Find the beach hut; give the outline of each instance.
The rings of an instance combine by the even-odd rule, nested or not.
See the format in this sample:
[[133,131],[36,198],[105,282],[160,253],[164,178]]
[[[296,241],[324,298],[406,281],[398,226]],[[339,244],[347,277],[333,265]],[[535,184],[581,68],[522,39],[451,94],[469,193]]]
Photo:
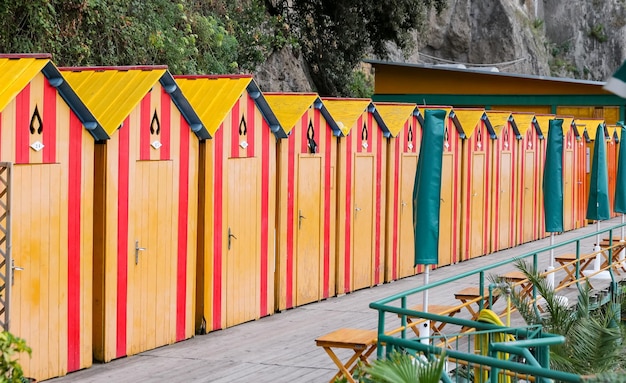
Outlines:
[[516,238],[517,219],[516,212],[518,169],[521,137],[511,123],[511,111],[486,111],[487,118],[485,122],[490,126],[497,136],[495,143],[492,168],[493,172],[490,193],[492,197],[490,213],[490,251],[494,252],[509,248],[517,245]]
[[278,141],[277,240],[276,290],[276,309],[282,310],[335,296],[335,238],[336,216],[336,176],[337,137],[341,137],[341,131],[316,93],[264,93],[265,99],[288,136]]
[[275,271],[276,159],[277,140],[288,138],[251,75],[234,75],[229,76],[177,76],[176,81],[196,111],[212,137],[201,145],[199,236],[198,255],[196,331],[200,333],[225,328],[275,313]]
[[390,134],[371,100],[366,99],[323,98],[324,103],[333,118],[341,128],[343,136],[339,141],[338,147],[337,184],[337,220],[340,224],[337,228],[337,293],[342,294],[383,283],[384,279],[384,232],[386,189],[384,185],[386,178],[386,139]]
[[621,130],[621,127],[614,125],[606,126],[609,134],[607,144],[607,152],[606,150],[607,158],[608,179],[609,191],[609,196],[610,214],[612,218],[617,216],[617,214],[614,210],[614,205],[615,189],[617,177],[617,163],[619,143],[618,130]]
[[577,188],[576,172],[578,168],[577,164],[578,150],[580,146],[577,141],[578,134],[573,123],[574,119],[572,116],[556,116],[556,118],[564,120],[562,125],[564,137],[563,154],[563,204],[564,208],[563,227],[565,231],[574,230],[576,226],[577,215],[583,213],[578,211],[577,206],[579,206],[578,197],[576,192]]
[[413,225],[413,193],[419,150],[421,142],[421,117],[416,104],[404,103],[393,103],[381,102],[375,104],[376,108],[386,125],[390,133],[387,150],[387,181],[386,220],[385,281],[388,282],[415,274],[422,266],[415,266],[415,259]]
[[584,150],[584,176],[582,181],[584,182],[583,197],[583,202],[581,206],[583,214],[582,219],[582,226],[585,226],[588,222],[586,218],[587,204],[589,197],[589,189],[591,174],[591,166],[595,143],[596,131],[600,126],[604,131],[604,136],[608,141],[608,131],[605,122],[602,118],[591,118],[587,119],[575,119],[574,122],[576,128],[581,135]]
[[441,109],[446,111],[443,142],[441,187],[440,210],[439,251],[439,266],[454,264],[461,260],[461,227],[460,223],[461,211],[461,181],[462,149],[466,137],[462,127],[451,106],[419,106],[420,128],[422,123],[422,117],[425,111],[430,109],[434,110]]
[[82,67],[64,68],[63,75],[92,112],[111,138],[96,146],[95,156],[94,251],[94,332],[94,357],[101,362],[134,354],[188,338],[193,335],[197,219],[198,161],[199,139],[209,138],[207,133],[165,66],[139,66],[135,67]]
[[93,207],[94,191],[93,162],[95,141],[107,139],[107,134],[64,79],[48,55],[0,55],[2,83],[0,90],[0,206],[0,320],[2,328],[25,340],[32,351],[32,356],[22,355],[19,360],[26,376],[42,380],[92,366],[92,311]]
[[535,113],[535,121],[540,131],[539,140],[536,147],[539,164],[538,173],[539,181],[540,183],[538,191],[538,207],[537,207],[539,214],[538,230],[536,234],[536,239],[544,238],[550,235],[545,229],[545,216],[543,188],[542,183],[543,183],[545,164],[547,152],[547,142],[546,138],[548,134],[549,126],[549,121],[557,117],[553,114],[543,114]]
[[460,123],[466,138],[463,145],[462,160],[463,165],[461,173],[461,203],[462,207],[461,222],[462,231],[461,236],[461,245],[462,261],[489,253],[491,208],[491,182],[494,171],[492,160],[494,153],[496,135],[494,131],[490,129],[484,109],[480,108],[454,108],[453,113]]
[[538,148],[541,137],[541,132],[535,119],[535,113],[513,112],[511,116],[514,127],[519,133],[521,137],[520,157],[518,168],[519,170],[517,216],[518,220],[517,227],[517,240],[518,244],[529,242],[537,239],[540,218],[539,211],[539,204],[542,202],[539,199],[539,190],[541,187],[541,180],[539,177],[539,157]]

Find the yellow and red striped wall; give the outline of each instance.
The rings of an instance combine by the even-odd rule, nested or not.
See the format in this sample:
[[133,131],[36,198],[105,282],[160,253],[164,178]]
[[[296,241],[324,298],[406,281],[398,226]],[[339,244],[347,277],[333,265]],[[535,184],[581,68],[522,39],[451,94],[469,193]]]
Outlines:
[[335,269],[336,183],[337,139],[342,133],[317,94],[307,93],[265,93],[266,100],[287,134],[287,138],[279,140],[278,152],[277,229],[276,308],[282,310],[327,298],[335,295]]
[[323,102],[342,130],[344,136],[339,140],[338,155],[338,174],[337,221],[345,223],[337,232],[337,293],[342,294],[366,287],[377,285],[384,282],[384,230],[386,190],[382,182],[386,179],[386,144],[384,136],[388,131],[370,99],[356,99],[324,98]]

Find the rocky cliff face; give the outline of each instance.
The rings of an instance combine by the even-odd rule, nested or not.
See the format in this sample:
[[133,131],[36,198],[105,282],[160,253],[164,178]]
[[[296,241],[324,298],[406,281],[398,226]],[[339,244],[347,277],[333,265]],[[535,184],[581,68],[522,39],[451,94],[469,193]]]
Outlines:
[[[394,51],[389,60],[401,62],[493,67],[503,72],[605,81],[626,58],[626,0],[509,0],[448,0],[447,8],[439,16],[432,12],[423,31],[415,34],[416,48],[414,52]],[[279,52],[259,69],[257,78],[263,90],[308,91],[312,89],[300,57],[283,52]]]

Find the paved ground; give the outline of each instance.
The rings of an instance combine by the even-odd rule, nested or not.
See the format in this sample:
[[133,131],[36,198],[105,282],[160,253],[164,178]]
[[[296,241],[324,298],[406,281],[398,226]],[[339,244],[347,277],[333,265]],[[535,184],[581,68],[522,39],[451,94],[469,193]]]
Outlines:
[[[315,338],[341,327],[375,329],[377,325],[377,312],[369,308],[369,303],[423,285],[423,275],[411,277],[281,312],[258,320],[193,338],[188,340],[103,364],[97,364],[90,368],[47,381],[51,383],[84,382],[206,382],[224,383],[241,382],[327,382],[336,371],[333,363],[323,350],[315,345]],[[435,270],[430,273],[430,283],[523,254],[534,252],[550,244],[547,238],[510,249]],[[468,286],[476,285],[477,278],[463,280],[435,288],[429,294],[430,304],[457,304],[452,293]],[[556,244],[593,232],[596,225],[556,235]],[[594,237],[581,242],[581,252],[591,252],[593,245]],[[548,266],[549,253],[539,254],[540,268]],[[620,223],[619,217],[602,223],[602,230]],[[514,265],[508,265],[494,270],[494,274],[514,270]],[[555,254],[572,252],[574,245],[556,249]],[[470,315],[462,311],[459,317]]]

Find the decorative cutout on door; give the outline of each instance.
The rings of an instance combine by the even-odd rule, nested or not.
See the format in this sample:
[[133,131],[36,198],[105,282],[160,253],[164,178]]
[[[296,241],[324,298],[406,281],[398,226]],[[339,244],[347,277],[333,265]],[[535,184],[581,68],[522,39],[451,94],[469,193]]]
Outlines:
[[479,151],[482,147],[482,131],[481,127],[479,127],[476,132],[476,149],[479,149]]
[[[30,120],[29,129],[31,135],[38,134],[36,135],[41,135],[43,131],[43,124],[41,116],[38,109],[38,106],[36,105]],[[29,145],[34,150],[38,152],[44,148],[44,144],[39,140],[37,140]]]
[[[151,135],[160,135],[161,128],[159,119],[157,113],[156,109],[155,109],[150,125],[150,131]],[[158,150],[162,145],[159,140],[158,137],[153,141],[152,141],[151,145],[153,148]]]
[[505,128],[503,131],[503,145],[505,149],[508,149],[509,145],[509,133],[508,129]]
[[410,150],[414,149],[413,148],[413,142],[412,144],[413,138],[413,132],[412,127],[410,124],[409,127],[407,137],[408,145],[407,145]]
[[528,141],[527,147],[528,149],[532,149],[533,143],[533,130],[531,129],[530,128],[527,132],[527,143]]
[[571,148],[572,146],[572,132],[571,130],[567,132],[566,138],[567,144],[567,148]]
[[367,149],[368,145],[367,141],[368,137],[368,131],[367,127],[365,123],[363,123],[362,131],[361,133],[362,147],[366,149]]
[[317,144],[314,138],[315,136],[315,132],[314,127],[311,120],[310,120],[308,125],[307,134],[309,153],[313,154],[317,152]]
[[38,133],[36,134],[41,134],[43,131],[43,126],[42,119],[38,110],[38,106],[36,105],[30,121],[30,133],[33,134]]
[[[238,129],[239,136],[243,136],[247,136],[247,125],[245,120],[245,116],[242,116]],[[240,140],[240,145],[243,149],[247,149],[248,144],[244,137],[244,138],[241,142]]]
[[448,128],[449,127],[445,126],[444,131],[444,146],[446,150],[449,150],[450,146],[449,141],[449,133]]

